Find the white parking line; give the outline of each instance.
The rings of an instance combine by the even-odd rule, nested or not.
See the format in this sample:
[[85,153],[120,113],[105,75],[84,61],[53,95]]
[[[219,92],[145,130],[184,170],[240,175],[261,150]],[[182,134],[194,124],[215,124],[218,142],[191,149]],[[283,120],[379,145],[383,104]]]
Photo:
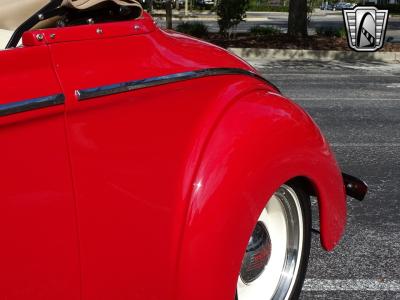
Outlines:
[[400,88],[400,83],[395,83],[391,84],[386,86],[388,88]]
[[400,143],[331,143],[330,145],[333,147],[400,147]]
[[366,279],[306,279],[303,287],[303,291],[381,291],[400,292],[400,280],[388,280]]

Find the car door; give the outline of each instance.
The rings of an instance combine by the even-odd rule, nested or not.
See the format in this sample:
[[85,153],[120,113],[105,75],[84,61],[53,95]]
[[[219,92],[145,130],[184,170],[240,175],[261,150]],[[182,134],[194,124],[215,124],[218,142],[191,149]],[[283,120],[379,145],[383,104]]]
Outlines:
[[[135,21],[95,24],[46,30],[44,40],[49,46],[56,70],[66,97],[66,117],[74,186],[76,190],[82,272],[82,299],[175,299],[173,292],[177,285],[176,277],[179,260],[179,249],[186,220],[186,211],[193,186],[191,181],[203,143],[209,129],[225,104],[218,104],[214,97],[224,97],[228,91],[231,98],[241,92],[241,85],[246,83],[247,78],[240,82],[236,76],[227,76],[223,81],[205,77],[189,81],[195,70],[210,67],[209,59],[198,56],[199,50],[209,51],[210,47],[200,44],[195,51],[191,47],[198,44],[188,39],[182,42],[155,28],[153,20],[145,15]],[[220,65],[241,65],[235,58],[225,58],[223,50],[215,49],[209,55],[220,55]],[[210,110],[216,113],[213,118],[207,116]]]
[[[174,143],[179,137],[179,133],[175,134],[174,141],[168,139],[168,104],[152,92],[133,96],[129,94],[109,97],[98,97],[84,101],[77,100],[76,90],[127,81],[141,73],[139,66],[145,62],[139,57],[145,54],[146,49],[142,49],[135,60],[131,52],[136,44],[149,43],[142,37],[98,39],[84,39],[88,29],[83,26],[80,30],[81,41],[77,40],[63,43],[55,43],[50,46],[66,96],[68,131],[77,199],[82,265],[83,299],[169,299],[169,291],[172,287],[173,278],[171,260],[171,232],[174,218],[173,207],[175,203],[171,200],[176,194],[176,187],[173,183],[179,169],[165,170],[164,165],[172,166],[179,159],[180,152],[173,153],[171,149],[158,149],[160,143]],[[58,29],[56,39],[62,40],[63,35],[74,36],[75,28]],[[107,26],[102,26],[105,35],[111,31]],[[153,121],[158,118],[162,118],[161,123]],[[158,126],[164,122],[166,127]]]
[[[192,178],[181,178],[185,171],[187,158],[196,147],[190,144],[197,119],[201,117],[205,101],[209,101],[211,87],[204,89],[204,82],[187,82],[181,86],[166,85],[128,92],[103,95],[100,87],[106,86],[112,89],[124,82],[185,71],[184,67],[172,61],[166,61],[163,51],[168,51],[169,56],[175,55],[170,49],[157,49],[155,38],[149,31],[154,30],[153,21],[147,17],[136,21],[63,28],[48,31],[47,36],[54,32],[55,39],[47,39],[66,98],[68,138],[70,144],[74,183],[77,193],[77,203],[82,271],[82,299],[175,299],[171,294],[176,283],[177,247],[184,221],[185,191],[182,182],[188,183]],[[188,101],[187,96],[191,89],[199,91],[195,101]],[[188,65],[186,70],[194,67],[186,60]]]
[[77,232],[72,184],[65,133],[64,104],[64,97],[54,71],[47,46],[36,46],[0,51],[0,273],[0,299],[80,299],[80,275]]

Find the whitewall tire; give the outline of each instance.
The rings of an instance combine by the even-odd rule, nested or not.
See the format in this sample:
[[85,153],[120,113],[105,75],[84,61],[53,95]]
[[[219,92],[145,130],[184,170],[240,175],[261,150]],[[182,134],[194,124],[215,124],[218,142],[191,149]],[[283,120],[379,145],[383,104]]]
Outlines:
[[241,270],[238,280],[236,300],[266,300],[271,299],[276,300],[297,299],[302,287],[307,267],[310,248],[311,230],[311,213],[309,197],[299,187],[286,185],[282,185],[269,200],[261,213],[250,239],[243,258]]

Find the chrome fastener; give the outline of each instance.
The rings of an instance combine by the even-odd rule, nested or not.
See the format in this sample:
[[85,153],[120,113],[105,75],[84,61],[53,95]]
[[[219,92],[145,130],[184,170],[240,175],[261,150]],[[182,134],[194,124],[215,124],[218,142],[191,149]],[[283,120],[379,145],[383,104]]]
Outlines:
[[44,39],[44,35],[41,33],[36,35],[36,39],[39,41],[43,41]]

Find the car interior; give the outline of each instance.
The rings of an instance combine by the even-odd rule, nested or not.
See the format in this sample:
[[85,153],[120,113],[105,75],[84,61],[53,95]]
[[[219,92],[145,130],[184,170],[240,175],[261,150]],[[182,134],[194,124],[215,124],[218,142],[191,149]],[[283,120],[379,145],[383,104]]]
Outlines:
[[143,11],[140,3],[135,0],[37,0],[0,0],[0,50],[17,47],[21,42],[22,34],[26,31],[32,29],[40,29],[81,25],[108,22],[127,20],[137,18],[141,16]]

